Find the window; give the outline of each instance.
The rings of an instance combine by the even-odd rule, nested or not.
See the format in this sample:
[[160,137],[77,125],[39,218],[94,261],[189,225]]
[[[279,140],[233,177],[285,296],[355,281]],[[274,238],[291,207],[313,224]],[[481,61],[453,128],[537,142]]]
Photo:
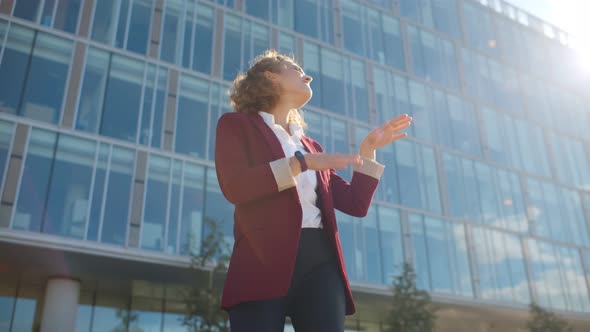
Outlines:
[[352,117],[365,122],[369,122],[368,103],[368,90],[366,82],[366,68],[365,63],[357,59],[345,56],[331,49],[320,47],[312,43],[304,42],[304,64],[306,73],[314,78],[311,85],[314,92],[309,104],[320,107],[335,113]]
[[221,191],[215,170],[212,168],[208,168],[206,176],[206,184],[205,209],[203,218],[204,224],[202,232],[205,239],[208,236],[212,230],[208,228],[208,222],[216,223],[217,231],[222,232],[227,251],[224,253],[229,256],[234,243],[233,233],[234,217],[234,208],[223,195]]
[[35,0],[17,0],[14,7],[13,16],[32,21],[38,24],[72,33],[76,33],[80,12],[82,6],[83,0],[55,0],[51,1]]
[[524,169],[531,173],[547,177],[551,177],[548,158],[546,150],[547,150],[542,129],[539,127],[521,120],[516,120],[516,126],[519,144],[517,145],[521,154]]
[[245,11],[247,14],[266,20],[283,27],[292,30],[294,29],[294,6],[297,1],[293,0],[244,0]]
[[[191,253],[197,254],[201,245],[202,235],[202,222],[204,206],[205,170],[205,168],[191,163],[185,163],[183,171],[183,185],[180,194],[180,232],[178,235],[178,243],[179,247],[178,252],[184,255]],[[169,241],[169,246],[175,242]]]
[[385,165],[387,165],[384,170],[376,193],[377,197],[385,201],[393,203],[398,203],[401,201],[400,186],[398,182],[398,174],[396,152],[396,147],[393,143],[389,145],[377,150],[376,155],[376,160]]
[[399,3],[400,11],[401,15],[409,18],[424,25],[450,35],[456,38],[460,39],[459,18],[457,12],[457,4],[455,0],[426,0],[422,1],[410,0],[401,0]]
[[345,90],[345,77],[343,59],[342,55],[329,49],[324,48],[320,48],[321,62],[321,75],[322,107],[336,113],[346,115],[346,111],[345,98],[343,98]]
[[496,162],[518,168],[523,168],[523,156],[527,152],[519,150],[521,146],[525,149],[530,149],[527,141],[522,142],[518,139],[523,139],[526,137],[519,137],[516,125],[518,121],[503,113],[492,111],[491,109],[483,108],[482,113],[484,121],[485,135],[487,139],[488,153],[490,159]]
[[458,74],[455,57],[455,50],[452,43],[433,34],[409,25],[408,28],[408,36],[412,54],[413,73],[426,80],[434,82],[455,89],[459,88]]
[[358,244],[357,250],[362,258],[362,265],[366,267],[366,271],[362,271],[364,276],[363,280],[367,281],[374,284],[383,284],[383,278],[379,231],[377,219],[377,215],[375,207],[371,207],[366,217],[364,217],[362,223],[355,222],[356,225],[355,230],[357,233]]
[[[57,134],[48,131],[40,130],[32,130],[30,136],[27,153],[24,162],[24,167],[22,171],[21,182],[17,200],[15,203],[16,208],[13,217],[12,228],[36,232],[41,232],[44,218],[43,213],[45,207],[51,174],[54,152],[56,146]],[[30,197],[36,197],[34,200]]]
[[128,323],[126,317],[130,317],[129,304],[129,298],[127,294],[97,292],[95,296],[95,302],[93,306],[93,310],[91,331],[100,331],[125,330]]
[[40,324],[40,319],[35,318],[39,307],[41,306],[43,290],[38,286],[29,284],[24,278],[20,279],[5,272],[0,283],[0,329],[3,331],[10,331],[11,326],[13,331],[31,331]]
[[[0,110],[9,113],[55,124],[60,121],[67,78],[68,78],[72,52],[72,41],[12,24],[6,33],[6,43],[4,47],[0,65]],[[2,35],[4,27],[0,25],[0,35]]]
[[333,19],[333,12],[332,0],[298,0],[294,2],[294,8],[295,20],[294,25],[295,31],[330,44],[334,44]]
[[[34,128],[31,133],[17,203],[17,207],[13,222],[13,228],[46,233],[82,239],[86,237],[87,222],[90,206],[90,193],[93,176],[93,167],[98,146],[95,142],[67,135],[61,135]],[[118,190],[122,190],[117,198],[126,198],[121,202],[107,205],[107,212],[111,212],[116,209],[125,215],[116,217],[126,222],[126,212],[129,199],[124,193],[129,193],[130,179],[117,185]],[[113,172],[114,181],[117,177]],[[112,225],[108,222],[105,227]],[[99,180],[102,175],[98,174]]]
[[[107,52],[91,47],[88,51],[85,72],[81,90],[76,123],[76,129],[99,134],[131,142],[139,142],[161,148],[161,141],[163,125],[163,115],[166,96],[167,70],[138,60],[112,53]],[[139,118],[141,118],[140,128],[138,128]]]
[[313,111],[305,111],[303,114],[305,120],[308,125],[306,129],[306,134],[321,144],[325,152],[332,153],[340,153],[349,154],[349,141],[348,126],[346,122],[342,120],[326,115],[320,114]]
[[463,6],[463,13],[465,40],[472,47],[493,56],[499,56],[499,52],[497,46],[497,37],[494,29],[494,25],[492,19],[493,15],[489,9],[475,3],[469,2],[462,2]]
[[232,111],[230,104],[229,97],[226,92],[228,88],[227,86],[220,85],[213,83],[210,85],[211,91],[211,113],[209,117],[209,153],[207,157],[210,160],[214,160],[215,154],[215,150],[216,130],[218,121],[222,114],[227,113]]
[[231,8],[233,8],[235,4],[234,5],[235,0],[207,0],[213,3],[215,3]]
[[139,136],[139,143],[148,146],[159,148],[163,147],[163,135],[165,103],[167,95],[168,73],[167,68],[161,67],[157,67],[152,64],[148,64],[147,68],[141,116],[141,126]]
[[498,47],[501,52],[502,58],[523,71],[527,71],[528,67],[529,51],[526,44],[524,28],[511,20],[502,18],[499,16],[495,16],[498,39]]
[[247,69],[254,58],[270,47],[270,33],[268,27],[244,18],[239,17],[231,14],[226,14],[224,22],[224,43],[223,78],[229,81],[233,81],[238,73]]
[[123,0],[119,1],[109,0],[95,1],[93,23],[91,33],[91,39],[112,46],[141,54],[146,54],[148,50],[149,36],[151,29],[151,20],[154,2],[153,0]]
[[493,230],[489,230],[477,227],[472,227],[472,241],[475,248],[474,252],[476,264],[475,269],[479,278],[473,281],[479,284],[480,294],[482,299],[512,302],[528,305],[530,301],[530,297],[529,286],[525,269],[525,264],[522,251],[521,242],[518,237]]
[[174,151],[203,159],[206,158],[207,140],[207,128],[209,113],[208,107],[209,103],[209,82],[185,74],[181,74],[180,78],[175,136]]
[[[544,82],[546,88],[550,91],[545,100],[548,100],[550,111],[550,125],[558,131],[567,135],[575,135],[584,138],[590,135],[586,129],[586,124],[585,120],[590,117],[589,112],[586,111],[580,97],[563,88]],[[534,112],[532,108],[530,112]]]
[[430,148],[406,140],[396,141],[395,151],[397,174],[397,180],[399,187],[399,201],[401,204],[409,207],[418,208],[440,213],[441,211],[439,188],[434,151]]
[[474,96],[478,97],[487,103],[494,105],[501,109],[515,114],[522,113],[523,108],[517,76],[515,71],[509,67],[502,65],[496,61],[463,48],[462,57],[462,62],[465,72],[465,90]]
[[160,54],[160,58],[165,61],[208,74],[211,72],[211,63],[213,43],[213,30],[215,23],[215,18],[214,11],[212,7],[191,1],[174,0],[165,2],[161,35]]
[[[10,154],[13,138],[15,131],[15,125],[12,123],[4,121],[0,121],[0,192],[3,192],[4,182],[6,175],[8,167],[8,162],[10,158],[9,152]],[[9,220],[3,220],[0,224],[0,226],[8,226]]]
[[410,105],[407,79],[400,75],[382,69],[377,66],[373,66],[374,88],[376,108],[379,123],[383,123],[391,119],[402,114],[412,114]]
[[344,45],[345,49],[349,50],[363,56],[366,56],[380,63],[403,70],[405,66],[403,50],[401,39],[399,21],[391,16],[368,7],[351,0],[346,0],[342,2],[342,26]]
[[131,311],[130,316],[134,318],[129,320],[129,330],[146,331],[159,331],[162,327],[162,320],[163,302],[161,298],[133,296],[131,300]]
[[519,232],[526,232],[528,227],[520,185],[517,175],[497,168],[493,168],[485,164],[444,153],[444,169],[447,179],[447,186],[451,215],[471,221],[489,224],[502,228]]
[[382,283],[389,286],[392,282],[394,277],[402,273],[404,260],[400,214],[399,209],[394,209],[380,205],[376,205],[379,224],[379,239],[381,246],[381,250],[380,254],[383,266],[383,270]]
[[434,109],[432,98],[432,89],[429,87],[415,81],[409,81],[409,91],[411,107],[411,115],[414,119],[412,126],[408,129],[408,133],[420,139],[430,142],[434,142],[435,130],[435,122],[433,109]]
[[[354,222],[352,217],[337,210],[335,210],[335,214],[337,223],[340,240],[348,276],[351,281],[355,280],[359,280],[362,278],[362,274],[358,277],[356,260],[361,260],[361,257],[357,253],[355,242]],[[360,267],[363,262],[359,262]]]
[[538,303],[542,306],[565,311],[569,311],[586,312],[590,311],[590,303],[588,289],[585,279],[580,254],[578,249],[569,247],[564,247],[534,239],[527,239],[527,244],[530,254],[529,259],[532,266],[532,280],[538,299]]
[[366,81],[365,63],[356,59],[352,58],[350,60],[350,77],[346,79],[348,92],[346,95],[347,99],[348,113],[352,115],[353,114],[356,119],[365,122],[370,122],[368,102],[368,93]]
[[99,133],[111,137],[129,141],[135,142],[138,131],[137,124],[141,106],[142,90],[145,88],[143,80],[145,67],[145,63],[112,53],[109,71],[109,79],[107,83],[104,99],[104,108],[101,119]]
[[172,159],[153,154],[148,157],[148,166],[144,197],[144,212],[142,218],[141,227],[140,248],[161,251],[165,250],[165,238],[167,222],[168,201],[170,186],[169,187],[171,173]]
[[469,154],[481,156],[481,149],[479,133],[479,128],[477,122],[477,118],[474,106],[460,97],[442,92],[433,88],[434,108],[434,114],[437,136],[437,142]]
[[551,93],[547,83],[543,82],[542,81],[531,77],[524,76],[522,85],[523,89],[523,94],[527,107],[527,116],[533,121],[540,123],[549,128],[554,127],[551,104],[549,100]]
[[577,140],[565,137],[551,132],[548,136],[557,175],[557,177],[562,183],[566,183],[586,190],[590,190],[590,165],[582,142]]
[[285,32],[280,31],[279,33],[278,42],[278,51],[281,53],[289,55],[294,58],[295,58],[296,50],[296,46],[295,37],[292,35]]
[[91,201],[87,231],[87,240],[97,241],[119,245],[125,245],[127,238],[127,229],[133,179],[135,155],[132,150],[122,148],[101,143],[98,150],[98,156],[94,176],[94,183],[91,196]]
[[585,246],[590,246],[589,233],[584,215],[583,202],[579,194],[575,191],[552,184],[531,179],[527,180],[527,192],[529,205],[527,208],[531,213],[531,217],[534,224],[535,234],[545,238]]
[[313,81],[309,84],[313,90],[313,94],[312,97],[308,103],[311,105],[318,107],[322,107],[322,96],[324,93],[322,87],[323,85],[321,72],[320,48],[318,45],[303,41],[303,62],[305,73],[313,77]]
[[[346,154],[350,153],[350,146],[348,126],[346,122],[336,119],[328,117],[324,117],[325,121],[330,123],[325,126],[330,130],[331,136],[328,136],[328,147],[327,151],[333,153],[341,153]],[[351,173],[351,168],[347,167],[349,168],[336,170],[338,174],[346,179],[350,179],[352,174]]]
[[148,179],[146,187],[144,209],[144,217],[142,225],[141,248],[162,251],[171,254],[189,255],[191,253],[198,253],[202,238],[202,222],[204,206],[204,194],[205,172],[204,167],[175,159],[173,160],[152,154],[149,159]]
[[429,217],[410,213],[409,218],[413,251],[413,260],[417,276],[417,286],[420,288],[453,295],[473,297],[472,283],[469,265],[465,232],[463,224],[452,223]]
[[393,5],[393,1],[391,0],[366,0],[368,1],[379,6],[384,7],[384,8],[389,10],[391,9]]

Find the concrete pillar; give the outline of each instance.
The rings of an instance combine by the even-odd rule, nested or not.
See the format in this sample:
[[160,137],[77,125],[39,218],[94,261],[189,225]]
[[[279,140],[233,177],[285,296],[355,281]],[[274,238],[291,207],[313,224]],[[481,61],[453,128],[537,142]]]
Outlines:
[[41,332],[75,332],[76,316],[80,291],[80,281],[63,277],[52,277],[47,282],[41,322]]

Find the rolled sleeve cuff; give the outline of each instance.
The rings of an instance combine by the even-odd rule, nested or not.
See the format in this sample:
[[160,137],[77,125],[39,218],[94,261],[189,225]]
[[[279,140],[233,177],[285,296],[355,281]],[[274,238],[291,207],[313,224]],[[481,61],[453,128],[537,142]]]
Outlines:
[[378,180],[379,180],[383,172],[385,167],[384,165],[379,163],[372,159],[362,157],[363,163],[363,165],[353,167],[354,171],[370,176]]
[[289,163],[289,158],[283,158],[270,162],[270,166],[273,174],[277,183],[278,191],[282,191],[289,188],[296,186],[296,182],[291,172],[291,169]]

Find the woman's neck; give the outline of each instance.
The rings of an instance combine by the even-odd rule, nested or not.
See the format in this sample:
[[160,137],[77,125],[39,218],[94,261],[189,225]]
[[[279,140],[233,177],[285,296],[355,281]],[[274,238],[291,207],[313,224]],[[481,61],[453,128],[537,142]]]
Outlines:
[[267,112],[274,116],[275,123],[281,126],[282,127],[289,133],[288,119],[289,117],[290,108],[285,106],[277,105],[277,106]]

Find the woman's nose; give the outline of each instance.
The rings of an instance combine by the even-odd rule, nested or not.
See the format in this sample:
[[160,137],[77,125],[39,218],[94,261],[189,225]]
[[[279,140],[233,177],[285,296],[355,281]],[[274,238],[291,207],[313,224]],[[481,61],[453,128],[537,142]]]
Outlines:
[[312,81],[313,79],[311,76],[307,75],[305,75],[304,78],[305,83],[308,83]]

